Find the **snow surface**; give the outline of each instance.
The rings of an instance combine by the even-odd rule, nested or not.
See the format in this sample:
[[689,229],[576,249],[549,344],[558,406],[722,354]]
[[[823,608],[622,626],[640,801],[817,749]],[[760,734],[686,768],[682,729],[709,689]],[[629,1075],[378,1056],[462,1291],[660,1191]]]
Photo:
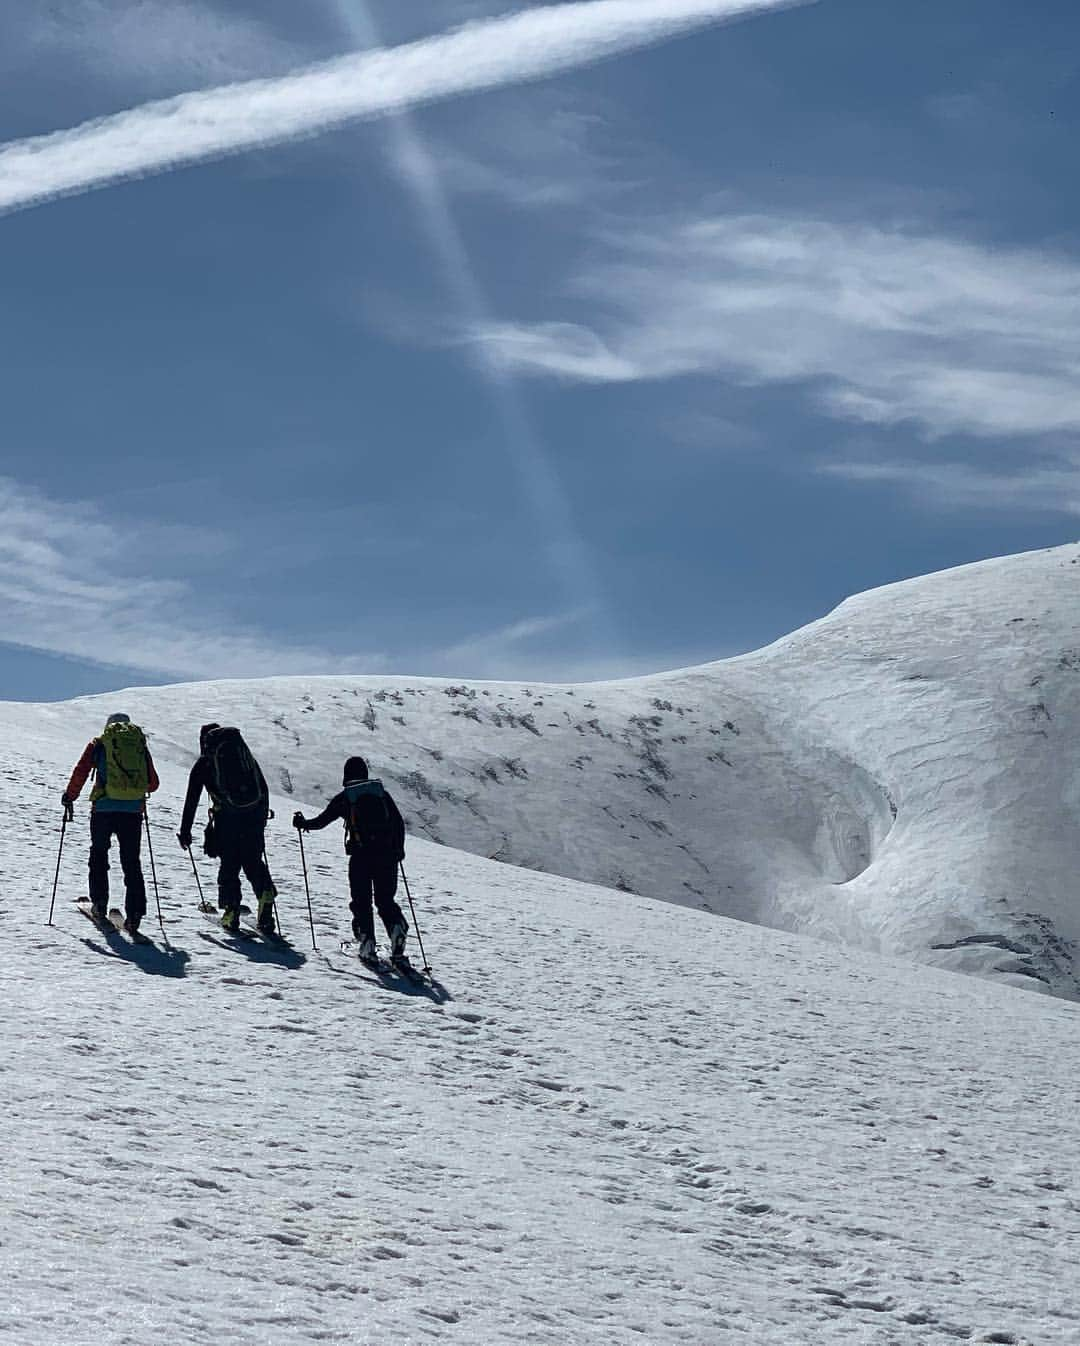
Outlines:
[[720,663],[636,680],[577,686],[471,683],[399,678],[284,678],[138,690],[51,706],[0,705],[0,727],[7,742],[58,735],[65,746],[41,796],[51,802],[77,740],[98,732],[109,710],[126,709],[145,725],[169,788],[178,790],[195,752],[198,724],[210,719],[240,724],[280,794],[284,821],[295,804],[319,805],[338,788],[343,758],[361,751],[399,799],[413,834],[512,863],[870,950],[896,954],[1072,998],[1080,996],[1078,882],[1080,871],[1080,634],[1077,630],[1080,545],[973,565],[861,595],[826,618],[758,653]]
[[[928,956],[927,941],[986,917],[985,936],[1015,935],[1027,909],[1067,930],[1076,789],[1069,754],[1080,659],[1065,641],[1076,548],[987,565],[865,597],[766,652],[710,668],[596,688],[515,688],[337,679],[167,688],[50,707],[0,706],[0,835],[4,1201],[0,1207],[0,1335],[18,1346],[156,1346],[160,1343],[592,1343],[921,1346],[958,1341],[1073,1346],[1080,1340],[1078,1005],[1055,999],[412,841],[408,863],[437,987],[384,985],[338,948],[347,927],[344,862],[335,831],[308,839],[318,951],[311,951],[289,794],[280,795],[269,846],[291,948],[229,944],[198,911],[190,865],[173,840],[197,723],[211,715],[238,720],[293,795],[313,804],[333,789],[343,752],[365,747],[398,790],[423,761],[425,782],[404,799],[421,828],[531,848],[536,863],[612,866],[675,897],[683,874],[708,863],[715,905]],[[59,791],[87,736],[120,701],[147,723],[165,782],[151,809],[164,927],[148,950],[96,930],[71,905],[85,889],[86,806],[69,832],[54,927],[44,926],[56,854]],[[1046,952],[1011,955],[1042,975]]]
[[922,1346],[959,1341],[1073,1345],[1080,1337],[1075,1274],[1080,1214],[1080,1103],[1075,1072],[1080,1006],[414,843],[409,862],[438,990],[383,985],[336,946],[346,921],[342,859],[330,838],[310,846],[319,952],[310,951],[295,848],[274,847],[291,949],[226,945],[196,907],[187,859],[163,841],[180,799],[162,801],[156,855],[168,939],[147,950],[101,934],[69,905],[86,852],[81,826],[72,833],[54,929],[45,928],[43,900],[11,901],[12,883],[37,894],[53,859],[38,790],[52,766],[7,752],[0,779],[15,824],[0,843],[8,896],[0,908],[5,1030],[0,1046],[5,1197],[0,1213],[0,1334],[16,1346],[126,1346],[314,1343],[596,1343]]

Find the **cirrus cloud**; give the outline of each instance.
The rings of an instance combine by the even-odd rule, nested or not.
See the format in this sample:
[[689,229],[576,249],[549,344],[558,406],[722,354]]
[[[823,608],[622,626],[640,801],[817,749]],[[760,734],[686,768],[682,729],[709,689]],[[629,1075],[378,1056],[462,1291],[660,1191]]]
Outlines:
[[221,546],[221,539],[193,528],[160,529],[149,522],[107,517],[93,504],[59,501],[0,477],[0,630],[5,643],[158,675],[201,678],[236,677],[296,673],[374,672],[385,665],[381,656],[344,656],[278,641],[229,611],[218,611],[186,581],[144,574],[145,558],[159,554],[166,536],[175,552]]
[[[558,321],[496,322],[468,333],[499,363],[518,372],[580,382],[625,382],[711,375],[746,385],[809,384],[818,403],[837,418],[880,426],[911,422],[927,436],[1015,437],[1067,433],[1080,429],[1080,264],[1064,255],[1030,249],[1008,249],[907,230],[750,214],[684,220],[602,239],[600,253],[567,281],[566,315]],[[583,303],[589,307],[588,320],[577,318]]]

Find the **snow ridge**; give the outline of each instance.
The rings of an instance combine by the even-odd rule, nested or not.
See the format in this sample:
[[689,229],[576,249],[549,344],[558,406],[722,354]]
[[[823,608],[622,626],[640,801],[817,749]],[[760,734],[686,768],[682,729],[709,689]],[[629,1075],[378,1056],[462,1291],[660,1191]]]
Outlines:
[[240,724],[279,792],[307,806],[336,791],[344,757],[362,752],[399,799],[413,834],[476,854],[862,948],[885,951],[1070,997],[1080,994],[1077,958],[1080,925],[1073,877],[1080,872],[1080,769],[1073,749],[1080,726],[1080,640],[1074,631],[1080,552],[1076,545],[969,566],[861,595],[820,621],[758,653],[704,667],[622,682],[561,686],[387,678],[283,678],[146,689],[48,707],[0,706],[11,735],[54,730],[70,737],[96,732],[105,712],[121,703],[147,727],[158,759],[179,778],[193,758],[197,725],[211,718]]

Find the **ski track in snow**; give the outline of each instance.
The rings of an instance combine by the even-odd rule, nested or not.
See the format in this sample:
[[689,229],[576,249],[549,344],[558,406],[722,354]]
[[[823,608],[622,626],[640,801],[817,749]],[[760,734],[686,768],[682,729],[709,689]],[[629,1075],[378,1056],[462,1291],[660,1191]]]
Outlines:
[[149,951],[96,931],[70,904],[84,889],[86,809],[69,832],[54,929],[44,927],[55,858],[54,798],[62,750],[48,737],[0,757],[0,785],[10,822],[0,846],[4,1002],[2,1146],[6,1191],[0,1221],[0,1333],[15,1346],[261,1343],[720,1343],[911,1346],[960,1341],[1074,1345],[1080,1336],[1075,1274],[1080,1216],[1076,1006],[466,856],[419,842],[410,846],[411,880],[441,992],[385,985],[337,949],[347,925],[344,866],[337,834],[312,835],[308,850],[320,951],[311,953],[296,844],[279,820],[269,843],[291,950],[227,945],[196,911],[191,868],[172,840],[181,796],[167,788],[154,801],[155,851],[169,946],[148,917]]

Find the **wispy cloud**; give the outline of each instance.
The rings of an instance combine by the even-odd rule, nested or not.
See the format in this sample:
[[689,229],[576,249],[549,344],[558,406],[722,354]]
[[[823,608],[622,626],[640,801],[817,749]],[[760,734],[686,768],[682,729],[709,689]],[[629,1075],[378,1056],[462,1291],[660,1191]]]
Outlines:
[[[145,522],[105,517],[90,504],[58,502],[0,477],[0,636],[7,643],[153,674],[201,678],[297,673],[378,671],[385,663],[379,656],[343,657],[276,641],[245,624],[240,613],[214,610],[203,593],[176,579],[145,577],[145,558],[159,553],[164,532]],[[188,534],[174,527],[167,533],[174,548],[205,548],[208,540],[193,528]]]
[[55,0],[47,6],[27,6],[23,12],[0,19],[0,34],[10,57],[17,56],[24,62],[36,55],[62,55],[101,72],[139,82],[144,93],[170,86],[183,88],[287,71],[305,56],[292,44],[281,39],[257,20],[223,12],[197,0]]
[[867,458],[832,461],[819,466],[822,473],[861,483],[895,485],[910,494],[916,502],[930,510],[1002,510],[1080,516],[1080,460],[1073,454],[1065,454],[1058,463],[1051,461],[1033,467],[1028,464],[1012,469],[956,461],[934,462],[890,459],[876,460]]
[[641,151],[622,142],[615,151],[611,113],[594,99],[577,98],[562,86],[503,94],[496,118],[482,104],[451,133],[442,133],[430,144],[449,192],[488,197],[513,209],[558,211],[557,224],[563,225],[568,208],[597,204],[636,186],[634,156]]
[[987,437],[1050,435],[1080,429],[1080,264],[1064,256],[1035,250],[1005,249],[925,233],[789,218],[737,215],[678,222],[603,240],[600,256],[569,281],[566,308],[576,317],[577,299],[589,302],[589,322],[495,323],[470,335],[509,369],[577,381],[612,382],[715,375],[746,385],[809,382],[818,401],[836,418],[886,425],[913,421],[929,437],[953,434]]
[[523,667],[535,668],[536,662],[536,648],[545,638],[581,625],[589,616],[588,610],[578,610],[554,616],[521,619],[495,630],[467,638],[429,656],[424,662],[436,672],[445,672],[452,676],[503,678],[521,672]]
[[343,57],[282,78],[236,84],[151,104],[66,131],[9,144],[0,150],[0,211],[8,211],[115,182],[313,134],[338,125],[437,100],[547,77],[727,20],[788,6],[800,0],[584,0],[535,8],[400,47]]
[[422,653],[418,660],[430,676],[465,677],[504,681],[584,683],[655,675],[658,671],[694,667],[706,662],[745,652],[742,647],[723,649],[710,645],[692,650],[667,648],[631,653],[620,651],[594,652],[578,638],[569,643],[558,638],[592,625],[595,615],[586,607],[551,616],[522,619],[442,648]]

